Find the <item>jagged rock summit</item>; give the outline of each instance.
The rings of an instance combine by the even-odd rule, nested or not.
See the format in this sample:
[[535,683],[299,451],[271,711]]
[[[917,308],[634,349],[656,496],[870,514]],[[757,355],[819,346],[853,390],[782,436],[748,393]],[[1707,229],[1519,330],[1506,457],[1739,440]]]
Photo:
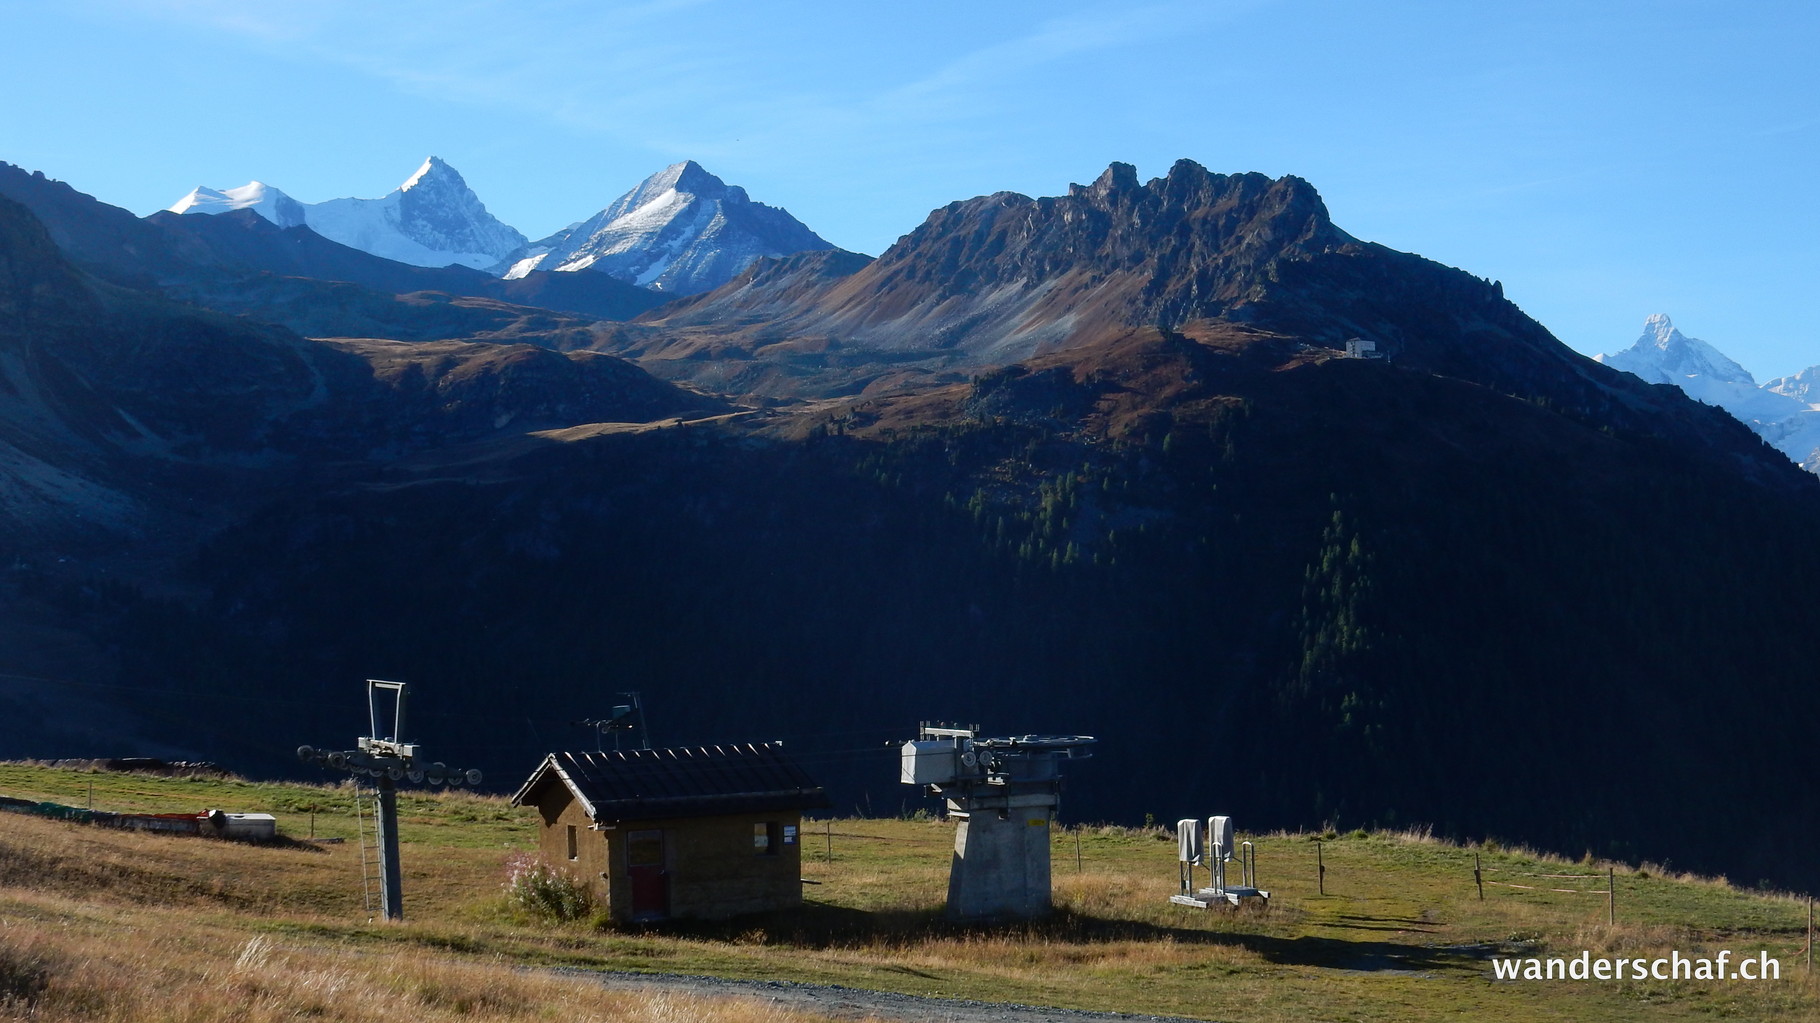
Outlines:
[[[1317,189],[1300,177],[1214,173],[1184,158],[1163,176],[1141,183],[1133,166],[1115,162],[1088,185],[1071,185],[1066,195],[1036,198],[1005,191],[946,205],[864,268],[831,274],[833,257],[801,257],[789,270],[763,264],[708,296],[660,308],[642,320],[660,330],[710,330],[718,347],[737,342],[728,325],[762,324],[765,335],[823,338],[847,351],[873,350],[900,362],[924,352],[952,367],[1002,364],[1085,344],[1119,330],[1145,325],[1175,329],[1200,320],[1247,324],[1338,350],[1357,337],[1404,365],[1521,390],[1543,377],[1586,386],[1581,359],[1504,298],[1500,284],[1356,237],[1335,226]],[[763,338],[748,330],[756,355]]]
[[775,316],[791,330],[831,335],[883,349],[934,347],[989,360],[1018,359],[1065,344],[1071,336],[1110,326],[1167,323],[1224,315],[1262,296],[1259,286],[1270,265],[1361,246],[1356,239],[1334,226],[1317,191],[1302,178],[1214,174],[1190,160],[1178,160],[1166,176],[1140,184],[1133,165],[1114,162],[1091,185],[1071,185],[1067,195],[1038,198],[1003,191],[941,207],[873,262],[842,280],[829,279],[823,266],[806,263],[790,276],[762,268],[667,319],[682,326],[741,316]]
[[[1667,315],[1659,313],[1648,316],[1642,333],[1630,348],[1616,353],[1595,355],[1595,360],[1633,374],[1653,383],[1668,383],[1680,385],[1685,381],[1719,382],[1739,384],[1752,389],[1758,387],[1751,373],[1704,341],[1687,336],[1678,330]],[[1703,397],[1690,389],[1689,394],[1697,398]]]
[[1367,341],[1398,374],[1467,381],[1489,391],[1548,404],[1615,430],[1667,439],[1749,465],[1775,487],[1800,489],[1812,481],[1754,456],[1760,443],[1733,418],[1661,392],[1571,350],[1504,296],[1500,283],[1356,237],[1336,226],[1316,188],[1300,177],[1216,173],[1181,159],[1162,176],[1142,182],[1130,164],[1114,163],[1091,182],[1045,198],[1004,191],[946,205],[877,258],[863,263],[831,252],[764,262],[712,293],[658,307],[614,335],[602,349],[662,362],[671,372],[707,386],[767,397],[887,396],[984,377],[986,371],[1034,360],[1083,380],[1137,370],[1109,362],[1147,359],[1122,341],[1143,330],[1243,350],[1287,364],[1343,359],[1352,341]]
[[1820,474],[1820,394],[1812,389],[1820,373],[1820,366],[1758,386],[1752,374],[1707,342],[1682,334],[1665,314],[1649,315],[1642,335],[1628,348],[1617,353],[1596,355],[1593,359],[1653,383],[1672,385],[1698,401],[1723,408],[1771,445],[1808,470]]
[[493,217],[455,169],[437,156],[431,156],[397,189],[378,199],[342,198],[314,204],[301,203],[276,188],[257,181],[226,191],[201,186],[168,208],[171,212],[214,214],[249,208],[281,227],[306,226],[326,238],[391,260],[420,266],[439,267],[456,264],[486,270],[526,243],[523,234]]
[[680,295],[704,292],[726,283],[762,256],[778,257],[806,251],[835,248],[784,210],[752,201],[742,187],[727,184],[689,159],[652,175],[592,217],[523,248],[495,268],[510,280],[536,269],[602,272],[652,290]]

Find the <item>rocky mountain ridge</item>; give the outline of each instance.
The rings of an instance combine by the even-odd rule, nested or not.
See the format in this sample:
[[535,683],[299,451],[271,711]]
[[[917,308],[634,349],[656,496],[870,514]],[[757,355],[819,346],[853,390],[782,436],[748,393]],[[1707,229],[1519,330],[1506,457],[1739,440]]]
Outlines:
[[719,290],[653,310],[596,343],[601,349],[637,359],[661,375],[762,397],[877,397],[965,380],[982,370],[1082,347],[1140,326],[1180,331],[1202,323],[1239,323],[1338,353],[1352,340],[1372,341],[1376,354],[1403,370],[1464,379],[1638,434],[1674,434],[1718,457],[1788,481],[1753,454],[1759,443],[1728,417],[1655,395],[1633,377],[1604,368],[1569,349],[1505,298],[1498,283],[1354,237],[1334,224],[1316,189],[1300,178],[1217,174],[1184,159],[1162,176],[1141,184],[1133,166],[1114,163],[1092,183],[1051,198],[999,193],[943,206],[874,261],[817,254],[760,262]]
[[[804,276],[821,274],[810,265],[789,276],[760,270],[714,294],[666,311],[659,323],[688,327],[732,319],[760,319],[788,333],[825,335],[883,350],[957,350],[978,361],[1011,361],[1064,345],[1071,334],[1139,323],[1170,323],[1223,316],[1257,299],[1257,275],[1264,267],[1361,244],[1332,224],[1317,193],[1301,179],[1212,174],[1190,161],[1179,161],[1166,176],[1140,186],[1133,166],[1113,163],[1091,186],[1071,185],[1068,195],[1035,199],[1009,191],[950,203],[873,261],[844,278],[821,280],[811,292],[798,290]],[[777,299],[790,292],[789,306]]]

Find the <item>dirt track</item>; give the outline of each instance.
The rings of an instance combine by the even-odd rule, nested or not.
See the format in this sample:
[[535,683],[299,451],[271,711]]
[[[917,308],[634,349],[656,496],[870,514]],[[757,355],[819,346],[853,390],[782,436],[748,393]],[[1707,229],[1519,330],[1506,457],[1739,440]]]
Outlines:
[[1193,1023],[1183,1018],[1082,1011],[960,999],[925,997],[831,985],[816,985],[785,981],[734,980],[692,975],[581,971],[564,971],[592,975],[610,987],[682,992],[705,997],[741,997],[841,1018],[897,1020],[927,1023],[1112,1023],[1116,1021],[1157,1021],[1161,1023]]

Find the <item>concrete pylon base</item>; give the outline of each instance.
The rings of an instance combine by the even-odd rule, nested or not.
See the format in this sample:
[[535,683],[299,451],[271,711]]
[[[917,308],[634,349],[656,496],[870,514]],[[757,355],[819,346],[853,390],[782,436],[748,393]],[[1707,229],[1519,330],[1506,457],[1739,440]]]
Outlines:
[[968,799],[964,807],[951,800],[949,814],[958,821],[948,894],[947,915],[954,919],[1033,918],[1052,911],[1050,829],[1056,800],[1048,793]]

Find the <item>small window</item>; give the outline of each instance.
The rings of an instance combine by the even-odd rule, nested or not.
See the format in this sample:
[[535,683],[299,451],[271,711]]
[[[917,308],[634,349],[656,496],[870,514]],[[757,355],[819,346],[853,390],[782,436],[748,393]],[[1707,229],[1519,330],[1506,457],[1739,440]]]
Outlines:
[[567,825],[567,858],[575,861],[578,857],[578,830],[576,825]]
[[626,845],[628,866],[633,868],[646,867],[663,867],[665,862],[665,850],[664,833],[660,830],[631,831],[627,836]]
[[781,843],[781,822],[756,822],[753,827],[754,853],[761,855],[778,855]]

